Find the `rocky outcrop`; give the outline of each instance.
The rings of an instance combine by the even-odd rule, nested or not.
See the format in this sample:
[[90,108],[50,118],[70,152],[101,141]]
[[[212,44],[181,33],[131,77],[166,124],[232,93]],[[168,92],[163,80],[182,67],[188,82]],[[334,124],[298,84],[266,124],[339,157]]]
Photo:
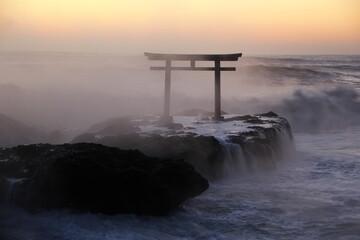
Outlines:
[[[285,155],[293,150],[292,137],[289,123],[284,119],[272,112],[264,114],[228,117],[222,122],[212,122],[208,120],[198,119],[189,117],[185,120],[175,117],[174,120],[179,122],[171,124],[179,124],[183,127],[175,128],[171,126],[159,125],[158,121],[145,121],[141,119],[136,119],[131,123],[137,126],[140,130],[135,133],[129,134],[118,134],[110,136],[106,136],[96,135],[92,133],[86,133],[75,138],[73,142],[93,142],[116,147],[123,149],[138,149],[149,156],[176,159],[183,159],[194,166],[196,170],[209,180],[213,180],[223,176],[227,173],[225,168],[243,168],[242,171],[249,171],[261,169],[276,168],[276,161],[285,157]],[[241,166],[225,166],[229,162],[236,165],[236,161],[242,161],[246,163]],[[212,133],[217,137],[211,136]]]
[[[240,116],[227,116],[224,121],[213,122],[207,119],[192,117],[174,117],[175,122],[170,124],[161,123],[155,117],[127,118],[112,119],[92,126],[87,133],[81,134],[73,140],[73,144],[57,145],[44,144],[14,147],[0,150],[0,199],[6,202],[12,202],[31,210],[68,208],[80,211],[100,212],[109,214],[130,213],[153,215],[163,215],[174,209],[185,200],[201,193],[208,188],[208,182],[200,174],[210,180],[214,180],[226,175],[229,171],[236,172],[275,168],[277,160],[284,158],[293,148],[291,129],[286,119],[280,117],[272,112],[264,114]],[[55,137],[59,134],[54,132]]]
[[21,146],[0,150],[0,199],[14,203],[33,211],[49,209],[67,208],[82,212],[99,212],[108,214],[129,213],[152,215],[163,215],[168,213],[184,201],[201,193],[208,188],[208,181],[197,173],[191,165],[181,160],[167,160],[148,157],[136,150],[122,150],[95,144],[82,143],[78,144],[50,145],[46,144]]
[[[252,130],[245,132],[241,132],[236,135],[229,136],[229,141],[233,143],[238,144],[241,146],[249,170],[268,169],[272,169],[276,168],[276,163],[278,159],[283,159],[293,152],[294,148],[291,129],[287,120],[278,116],[278,115],[272,112],[267,112],[269,113],[254,115],[248,115],[231,119],[227,119],[227,121],[241,120],[247,123],[254,124],[254,126],[248,126]],[[265,125],[269,125],[272,127],[262,127]]]
[[224,153],[220,144],[215,137],[211,136],[183,135],[185,136],[162,136],[158,134],[152,134],[144,136],[137,134],[128,134],[112,136],[107,136],[99,138],[92,138],[84,134],[82,138],[78,137],[74,140],[81,142],[93,142],[100,143],[107,146],[117,147],[123,149],[137,149],[149,156],[173,159],[183,159],[195,167],[195,169],[208,179],[215,179],[220,177],[221,175],[222,164],[224,160]]

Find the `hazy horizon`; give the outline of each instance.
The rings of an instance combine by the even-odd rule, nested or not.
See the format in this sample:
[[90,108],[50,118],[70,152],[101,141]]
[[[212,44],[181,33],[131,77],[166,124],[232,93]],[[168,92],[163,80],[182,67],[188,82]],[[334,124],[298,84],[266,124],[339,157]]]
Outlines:
[[[49,54],[77,54],[84,55],[88,54],[92,55],[109,56],[114,55],[112,56],[127,57],[142,57],[147,58],[144,55],[145,52],[150,52],[145,49],[143,52],[137,53],[125,53],[117,52],[95,51],[72,51],[50,50],[0,50],[0,53],[23,54],[42,54],[40,53]],[[241,52],[242,54],[242,58],[251,57],[275,57],[298,56],[359,56],[360,53],[329,53],[315,54],[311,53],[303,54],[287,53],[279,54],[281,53],[265,54],[254,54]],[[176,51],[172,52],[158,51],[154,51],[154,53],[186,54],[228,54],[240,52],[239,51],[217,52],[201,52],[197,53],[191,52],[180,52],[180,53]]]

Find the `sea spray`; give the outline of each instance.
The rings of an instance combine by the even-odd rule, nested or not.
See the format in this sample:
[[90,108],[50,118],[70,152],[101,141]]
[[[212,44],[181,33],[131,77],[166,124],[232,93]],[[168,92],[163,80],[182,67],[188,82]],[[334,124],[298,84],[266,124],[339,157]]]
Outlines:
[[[295,147],[293,142],[293,138],[289,124],[278,124],[280,125],[275,125],[273,134],[266,133],[266,128],[264,133],[259,130],[259,138],[251,145],[232,142],[221,137],[216,137],[217,141],[221,144],[222,150],[224,154],[224,158],[221,176],[235,176],[240,174],[244,174],[258,170],[270,168],[275,169],[278,161],[292,157],[295,151]],[[263,143],[260,139],[264,140],[268,143]],[[269,120],[269,118],[261,118],[264,120]],[[259,152],[264,153],[259,155]]]
[[246,160],[244,156],[243,151],[240,145],[238,144],[232,143],[223,139],[224,138],[217,137],[219,138],[216,138],[221,145],[222,149],[224,153],[224,159],[222,171],[221,175],[224,176],[230,176],[246,172],[248,167],[247,168]]
[[4,199],[4,203],[9,204],[12,202],[13,194],[15,189],[15,185],[20,182],[26,179],[24,178],[8,178],[6,179],[7,183],[7,186]]
[[296,150],[294,142],[293,135],[291,130],[290,125],[279,125],[276,129],[276,134],[275,139],[273,142],[277,144],[277,149],[275,156],[279,159],[286,159],[291,158],[294,154]]
[[285,99],[278,105],[273,107],[276,112],[288,119],[293,128],[298,131],[326,130],[329,129],[342,128],[353,125],[356,125],[360,123],[360,95],[353,89],[341,86],[328,90],[317,91],[317,90],[309,91],[301,90],[302,89],[295,90],[292,97]]

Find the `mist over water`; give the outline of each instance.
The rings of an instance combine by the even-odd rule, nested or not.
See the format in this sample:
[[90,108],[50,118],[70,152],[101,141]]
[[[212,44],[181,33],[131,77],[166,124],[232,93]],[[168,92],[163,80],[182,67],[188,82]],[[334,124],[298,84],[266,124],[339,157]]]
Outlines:
[[[180,209],[169,216],[160,218],[126,215],[108,216],[97,214],[73,214],[66,211],[52,211],[33,215],[15,207],[0,204],[0,239],[201,239],[357,239],[360,235],[360,154],[359,149],[360,137],[360,56],[283,56],[249,57],[244,56],[237,63],[225,64],[238,67],[236,72],[222,72],[222,109],[231,114],[249,114],[273,111],[289,120],[293,130],[297,155],[277,163],[277,170],[250,173],[242,172],[237,175],[211,183],[210,189],[202,195],[186,202]],[[4,53],[0,54],[0,113],[48,131],[59,129],[86,129],[92,124],[109,118],[137,114],[162,113],[164,76],[163,72],[148,71],[150,64],[143,56],[126,57],[94,54],[40,53]],[[190,108],[213,110],[213,73],[174,72],[172,76],[172,113]]]
[[[143,56],[128,57],[115,55],[55,53],[23,53],[1,52],[0,57],[0,112],[22,121],[52,130],[62,128],[83,128],[100,121],[113,117],[137,114],[162,113],[164,73],[149,70],[150,64],[159,66],[163,63],[151,63]],[[355,56],[307,56],[249,57],[245,56],[235,63],[223,63],[226,65],[239,67],[236,72],[222,72],[222,88],[223,110],[227,112],[243,114],[275,110],[294,121],[304,112],[311,122],[315,118],[325,118],[333,113],[346,113],[346,120],[353,113],[355,122],[358,118],[358,96],[356,92],[360,90],[359,75],[360,60]],[[213,72],[172,72],[172,96],[171,111],[175,113],[191,107],[209,110],[213,109]],[[310,111],[324,105],[327,113],[312,117]],[[200,63],[207,66],[212,63]],[[296,109],[302,106],[301,111]]]

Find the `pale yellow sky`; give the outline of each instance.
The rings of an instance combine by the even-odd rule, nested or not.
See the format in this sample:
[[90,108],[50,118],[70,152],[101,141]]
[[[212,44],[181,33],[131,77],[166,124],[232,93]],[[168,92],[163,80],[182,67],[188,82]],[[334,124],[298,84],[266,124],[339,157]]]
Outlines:
[[39,50],[62,51],[73,51],[110,52],[126,54],[140,54],[144,51],[173,52],[241,52],[249,54],[360,54],[360,0],[221,0],[128,0],[0,0],[0,50],[20,50],[35,51]]

